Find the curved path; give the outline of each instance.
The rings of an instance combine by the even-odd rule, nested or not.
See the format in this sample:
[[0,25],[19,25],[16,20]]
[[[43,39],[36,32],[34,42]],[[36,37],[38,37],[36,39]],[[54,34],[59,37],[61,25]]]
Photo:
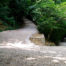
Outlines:
[[0,66],[66,66],[66,47],[62,46],[58,47],[53,46],[55,47],[51,46],[53,47],[45,46],[39,46],[34,44],[30,42],[29,38],[32,34],[37,33],[38,33],[38,32],[35,25],[30,21],[26,19],[25,20],[25,27],[24,27],[21,29],[8,31],[4,31],[0,33]]

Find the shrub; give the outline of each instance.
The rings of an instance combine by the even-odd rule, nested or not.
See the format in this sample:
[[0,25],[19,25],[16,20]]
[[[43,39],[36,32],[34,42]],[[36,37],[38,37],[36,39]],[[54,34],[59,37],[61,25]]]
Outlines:
[[14,27],[15,27],[15,22],[13,17],[8,14],[10,14],[9,10],[11,10],[7,7],[9,6],[0,6],[0,20],[2,20],[2,24],[7,25]]
[[[66,20],[64,18],[66,17],[65,12],[66,14],[65,6],[66,8],[65,4],[61,4],[63,3],[57,5],[56,6],[52,0],[48,0],[48,2],[46,1],[41,1],[38,5],[37,3],[36,8],[35,6],[33,11],[32,9],[31,15],[32,13],[33,20],[37,22],[38,28],[38,30],[42,33],[44,33],[46,38],[51,41],[55,42],[57,44],[60,40],[61,42],[62,37],[66,34],[66,28],[65,30],[66,26]],[[63,10],[63,11],[62,12],[62,10]],[[63,32],[62,33],[62,31],[63,31]]]

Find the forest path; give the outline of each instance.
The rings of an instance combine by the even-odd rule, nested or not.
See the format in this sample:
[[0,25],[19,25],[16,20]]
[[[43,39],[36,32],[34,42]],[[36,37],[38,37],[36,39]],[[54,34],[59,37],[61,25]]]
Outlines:
[[[15,47],[21,47],[21,46],[23,47],[23,46],[27,46],[28,45],[29,46],[29,45],[33,45],[33,43],[31,43],[31,41],[29,39],[32,36],[32,34],[38,33],[38,31],[36,25],[27,19],[25,18],[24,21],[25,21],[25,24],[24,27],[21,28],[21,29],[17,29],[17,30],[8,30],[8,31],[3,31],[3,32],[0,32],[0,46],[12,46],[13,47],[15,46]],[[28,45],[28,44],[30,44]]]
[[25,19],[26,25],[26,26],[21,29],[16,30],[6,31],[0,32],[0,66],[66,66],[66,47],[62,46],[58,47],[60,46],[55,47],[57,46],[51,46],[53,47],[47,46],[42,46],[36,45],[30,42],[29,39],[30,36],[35,33],[39,33],[38,32],[35,25],[33,23],[32,24],[30,20],[29,23],[27,19]]

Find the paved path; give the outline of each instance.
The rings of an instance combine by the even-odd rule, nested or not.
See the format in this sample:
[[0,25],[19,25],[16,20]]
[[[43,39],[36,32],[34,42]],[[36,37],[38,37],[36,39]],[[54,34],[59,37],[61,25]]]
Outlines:
[[58,47],[55,47],[51,46],[53,47],[45,46],[39,46],[34,44],[29,41],[29,37],[34,33],[37,33],[38,32],[35,25],[26,19],[25,22],[26,24],[24,28],[16,30],[6,31],[0,33],[0,66],[66,66],[66,47],[62,46]]

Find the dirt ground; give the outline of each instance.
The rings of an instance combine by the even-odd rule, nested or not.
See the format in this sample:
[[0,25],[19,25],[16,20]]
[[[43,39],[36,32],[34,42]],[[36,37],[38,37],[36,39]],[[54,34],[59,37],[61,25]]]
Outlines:
[[62,46],[50,46],[52,47],[48,46],[42,46],[36,45],[29,40],[30,36],[35,33],[38,33],[36,26],[30,21],[26,19],[25,20],[25,27],[17,30],[13,30],[9,31],[11,30],[0,32],[0,66],[66,66],[66,47]]

